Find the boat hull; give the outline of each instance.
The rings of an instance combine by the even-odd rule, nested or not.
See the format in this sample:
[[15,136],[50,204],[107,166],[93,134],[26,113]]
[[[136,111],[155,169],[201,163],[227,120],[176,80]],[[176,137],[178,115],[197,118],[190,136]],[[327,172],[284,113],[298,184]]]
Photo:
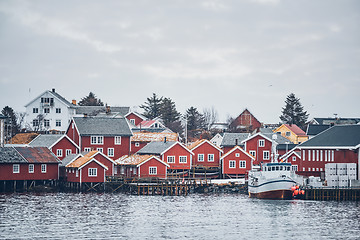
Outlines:
[[268,191],[264,192],[254,193],[249,192],[249,196],[252,198],[267,199],[272,199],[277,200],[275,199],[284,200],[289,200],[293,198],[291,190],[274,190],[272,191]]
[[291,179],[287,178],[276,178],[278,179],[273,179],[259,183],[260,184],[249,185],[248,188],[249,196],[252,197],[264,199],[292,199],[292,192],[291,187],[297,184],[296,183],[296,182]]

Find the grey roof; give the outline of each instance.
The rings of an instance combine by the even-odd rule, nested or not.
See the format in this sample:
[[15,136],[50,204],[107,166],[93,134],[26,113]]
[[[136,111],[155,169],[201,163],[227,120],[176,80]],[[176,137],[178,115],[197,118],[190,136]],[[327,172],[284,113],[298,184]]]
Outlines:
[[336,124],[345,125],[352,124],[356,124],[360,122],[360,118],[314,118],[314,119],[318,124],[323,125],[329,125],[333,124],[338,125]]
[[[100,113],[105,113],[106,111],[106,106],[77,106],[76,113],[77,114],[86,114],[89,116],[95,116],[99,114]],[[113,113],[118,113],[122,116],[124,116],[130,111],[130,107],[111,107],[110,105],[110,112]]]
[[58,98],[62,101],[67,105],[71,107],[75,107],[75,105],[74,105],[67,100],[59,94],[57,92],[49,91],[47,92],[49,92]]
[[74,120],[79,131],[80,135],[85,136],[95,135],[108,136],[132,136],[132,133],[126,119],[124,118],[103,118],[83,117],[74,117]]
[[310,136],[314,136],[322,132],[331,127],[331,125],[323,125],[313,124],[309,124],[307,128],[306,135]]
[[336,125],[332,127],[315,136],[307,141],[303,143],[298,146],[299,148],[304,147],[354,147],[360,144],[360,125]]
[[249,133],[224,133],[222,141],[220,145],[221,146],[236,146],[236,140],[239,146],[243,140],[247,139],[250,135]]
[[10,147],[4,147],[0,148],[0,163],[27,163],[27,161],[14,149],[16,148]]
[[62,137],[65,135],[55,134],[42,134],[38,136],[29,143],[29,146],[36,147],[45,147],[49,148],[51,146]]
[[159,155],[175,143],[174,141],[170,142],[170,141],[168,142],[151,142],[137,152],[137,154],[155,154]]
[[291,143],[289,144],[278,144],[276,147],[277,150],[287,150],[289,151],[298,145],[296,144]]
[[60,166],[65,166],[77,157],[79,154],[70,154],[68,155],[64,158],[63,159],[61,162]]

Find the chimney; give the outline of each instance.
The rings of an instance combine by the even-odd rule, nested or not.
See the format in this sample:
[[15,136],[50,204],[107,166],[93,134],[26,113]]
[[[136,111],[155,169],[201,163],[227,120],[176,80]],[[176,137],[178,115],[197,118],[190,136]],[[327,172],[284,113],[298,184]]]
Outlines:
[[52,92],[56,93],[55,92],[55,88],[52,88]]
[[167,141],[167,138],[165,136],[164,138],[164,143],[168,142]]
[[87,118],[87,113],[84,113],[84,118]]
[[73,106],[74,105],[76,105],[76,100],[74,98],[72,101]]
[[238,146],[238,139],[235,139],[235,145]]

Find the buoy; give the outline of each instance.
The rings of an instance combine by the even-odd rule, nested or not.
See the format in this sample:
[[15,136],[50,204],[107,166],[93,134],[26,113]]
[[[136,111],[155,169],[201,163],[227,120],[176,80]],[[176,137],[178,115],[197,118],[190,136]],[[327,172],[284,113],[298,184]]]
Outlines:
[[294,187],[293,185],[291,188],[292,191],[295,191],[296,189],[295,185]]
[[296,185],[296,189],[299,189],[299,187],[300,186]]
[[294,193],[294,195],[298,195],[299,191],[297,190],[295,190]]
[[301,194],[304,195],[305,193],[305,191],[303,190],[301,190]]

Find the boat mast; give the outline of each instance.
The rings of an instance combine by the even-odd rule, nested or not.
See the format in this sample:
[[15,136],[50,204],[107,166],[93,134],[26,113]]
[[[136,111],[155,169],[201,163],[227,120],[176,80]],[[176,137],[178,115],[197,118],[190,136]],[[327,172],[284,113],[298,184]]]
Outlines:
[[278,162],[278,155],[276,149],[276,145],[277,145],[275,141],[277,138],[277,136],[278,135],[274,134],[272,136],[272,149],[271,158],[271,162],[276,163]]

